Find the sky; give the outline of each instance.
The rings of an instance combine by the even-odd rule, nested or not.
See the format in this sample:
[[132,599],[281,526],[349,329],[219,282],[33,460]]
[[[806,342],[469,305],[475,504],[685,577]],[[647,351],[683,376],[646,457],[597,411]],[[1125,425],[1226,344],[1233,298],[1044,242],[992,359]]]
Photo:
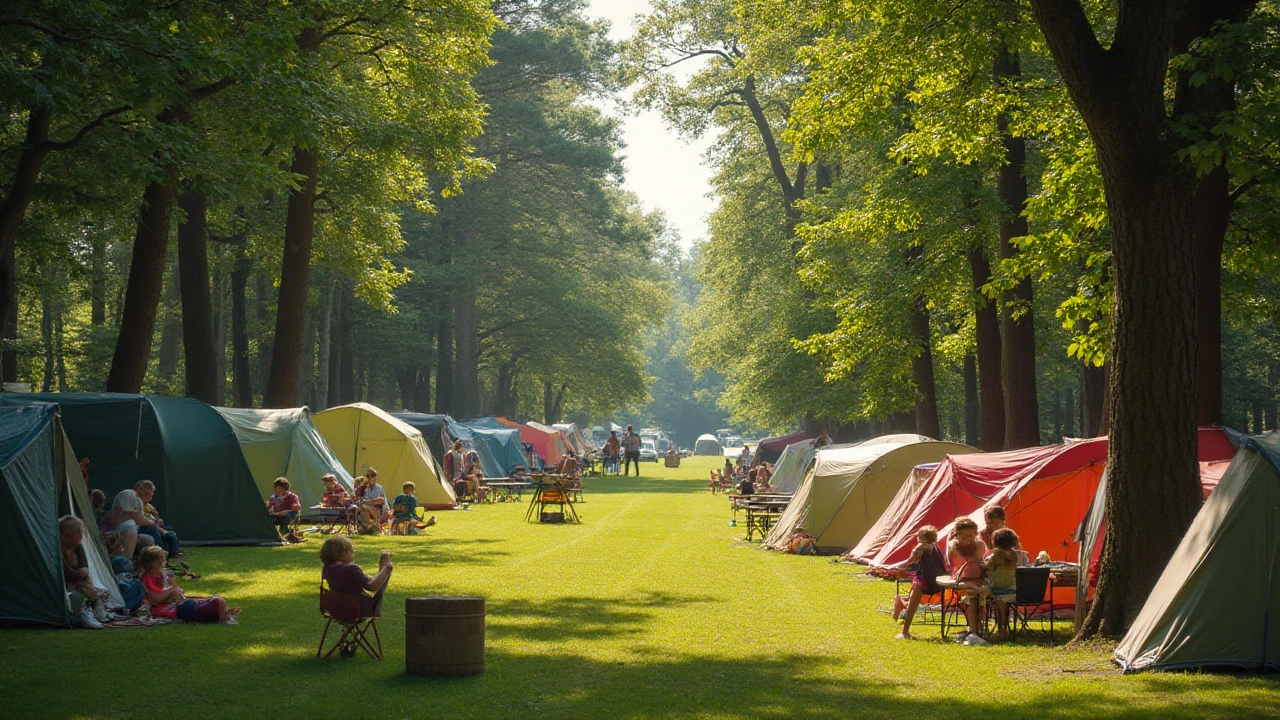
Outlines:
[[[661,210],[680,235],[681,245],[687,247],[706,237],[706,217],[715,207],[709,196],[711,171],[702,164],[704,152],[714,139],[711,133],[689,142],[667,128],[657,112],[629,112],[621,117],[623,136],[625,143],[626,187],[638,196],[646,211]],[[633,17],[649,12],[649,0],[589,0],[588,13],[593,17],[612,21],[612,39],[621,40],[630,35]]]

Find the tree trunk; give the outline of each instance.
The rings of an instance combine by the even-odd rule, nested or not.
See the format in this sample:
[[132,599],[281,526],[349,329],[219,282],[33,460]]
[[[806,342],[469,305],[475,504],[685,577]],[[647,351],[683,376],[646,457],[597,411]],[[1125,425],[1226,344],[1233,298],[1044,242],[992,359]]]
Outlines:
[[67,380],[65,357],[65,331],[64,314],[61,308],[57,308],[55,315],[54,337],[55,341],[55,374],[58,386],[58,392],[68,392],[69,388]]
[[313,404],[313,400],[315,385],[315,353],[317,329],[316,314],[309,305],[305,314],[302,350],[300,356],[300,375],[296,399],[294,407],[309,406]]
[[182,315],[182,328],[185,363],[186,396],[214,405],[219,403],[217,388],[217,347],[215,343],[212,298],[209,276],[207,242],[207,201],[204,194],[187,187],[177,201],[186,218],[178,226],[178,259]]
[[[1001,314],[1002,374],[1006,418],[1005,449],[1016,449],[1040,445],[1040,438],[1036,380],[1036,355],[1033,316],[1033,290],[1030,278],[1022,278],[1011,290],[1005,292]],[[1000,225],[1000,252],[1002,260],[1016,258],[1019,252],[1010,239],[1028,234],[1027,221],[1022,214],[1028,195],[1025,173],[1026,152],[1024,139],[1010,134],[1008,116],[1002,113],[997,118],[997,129],[1005,151],[1006,161],[999,169],[997,180],[998,195],[1004,207]],[[997,53],[994,63],[994,74],[998,84],[1017,83],[1021,79],[1019,55],[1002,47]]]
[[1266,416],[1265,421],[1265,430],[1276,430],[1278,423],[1277,391],[1280,390],[1280,368],[1274,359],[1268,362],[1268,391],[1265,403]]
[[229,293],[227,278],[215,264],[212,275],[215,361],[215,396],[220,406],[227,403],[225,388],[227,369],[226,357],[229,320],[230,314],[228,310]]
[[974,355],[969,354],[964,357],[963,367],[964,381],[964,429],[965,443],[977,448],[979,444],[980,411],[977,362]]
[[0,355],[0,378],[4,382],[17,382],[17,368],[18,362],[16,342],[18,337],[18,305],[15,294],[15,301],[9,306],[8,313],[3,322],[3,330],[4,348]]
[[494,413],[508,418],[515,414],[516,405],[515,396],[515,382],[517,366],[517,358],[514,356],[503,361],[499,366],[497,376],[494,404],[495,403]]
[[430,366],[420,363],[417,375],[413,400],[415,408],[421,408],[421,412],[429,412],[431,407],[432,399]]
[[455,308],[456,350],[455,382],[456,395],[454,399],[454,408],[460,417],[469,418],[479,414],[480,392],[478,369],[479,342],[475,316],[475,294],[465,293],[457,298]]
[[[17,356],[12,344],[17,338],[17,302],[16,243],[21,222],[34,196],[36,182],[49,149],[47,144],[52,115],[50,108],[36,108],[29,111],[26,132],[21,151],[0,210],[0,318],[4,318],[2,374],[4,382],[16,382]],[[13,317],[12,328],[9,321]]]
[[182,322],[180,311],[180,291],[176,264],[165,263],[171,267],[166,274],[163,302],[163,314],[161,323],[160,342],[157,351],[157,368],[156,375],[162,394],[176,394],[176,376],[179,362],[181,358],[181,344]]
[[232,376],[233,403],[236,407],[248,408],[253,406],[253,402],[247,321],[246,294],[251,262],[239,248],[230,279],[231,293]]
[[553,408],[554,398],[553,384],[549,381],[543,381],[543,423],[550,424],[554,422],[553,418],[554,406]]
[[162,294],[171,219],[178,183],[178,169],[176,165],[168,165],[164,179],[149,183],[144,192],[143,203],[136,232],[121,317],[120,329],[107,382],[107,392],[132,393],[140,392],[145,378],[155,325],[157,310]]
[[977,358],[979,376],[980,412],[979,448],[991,452],[1004,450],[1005,428],[1005,417],[1004,390],[1001,370],[1002,354],[998,311],[995,300],[982,294],[980,289],[991,280],[991,266],[981,248],[972,248],[968,254],[974,290],[978,295],[979,303],[975,310]]
[[437,337],[437,363],[435,412],[443,414],[453,414],[464,419],[470,416],[461,415],[453,412],[453,359],[454,355],[452,325],[447,316],[442,316],[439,322]]
[[931,350],[931,338],[929,322],[929,313],[923,297],[917,296],[914,301],[914,310],[911,315],[911,331],[917,345],[917,353],[912,360],[912,375],[919,394],[915,409],[916,433],[936,440],[941,438],[936,396],[936,390]]
[[336,279],[331,276],[327,284],[324,309],[320,323],[319,362],[317,373],[316,400],[317,411],[326,409],[329,405],[331,354],[331,341],[333,333],[333,328]]
[[300,359],[308,293],[311,256],[314,234],[314,207],[318,169],[318,155],[314,149],[295,147],[291,171],[298,180],[299,187],[290,191],[288,200],[285,239],[270,377],[263,406],[273,408],[292,407],[296,401],[300,372]]

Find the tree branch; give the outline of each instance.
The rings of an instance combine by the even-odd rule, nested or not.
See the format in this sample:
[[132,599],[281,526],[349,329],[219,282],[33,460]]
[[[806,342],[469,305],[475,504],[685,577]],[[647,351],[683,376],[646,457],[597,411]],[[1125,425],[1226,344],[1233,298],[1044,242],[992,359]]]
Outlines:
[[60,142],[48,141],[42,142],[42,147],[50,151],[60,151],[70,149],[76,146],[86,137],[88,133],[105,123],[110,118],[130,110],[131,106],[126,105],[106,111],[84,126],[69,140]]
[[1259,184],[1259,178],[1255,176],[1241,184],[1234,190],[1229,193],[1229,200],[1232,204],[1242,195],[1250,189]]
[[1055,61],[1073,95],[1078,91],[1096,86],[1108,53],[1098,41],[1091,24],[1078,0],[1031,0],[1034,15]]
[[701,50],[688,52],[681,57],[663,64],[658,67],[662,69],[669,68],[681,63],[701,56],[712,55],[720,57],[730,63],[732,67],[737,62],[725,52],[721,50],[713,49],[703,49]]
[[213,83],[191,90],[189,94],[192,102],[199,102],[229,87],[237,82],[235,78],[227,76]]
[[84,42],[84,38],[77,38],[66,34],[52,27],[30,19],[7,16],[0,16],[0,26],[4,26],[9,25],[27,27],[36,30],[62,42],[79,44]]

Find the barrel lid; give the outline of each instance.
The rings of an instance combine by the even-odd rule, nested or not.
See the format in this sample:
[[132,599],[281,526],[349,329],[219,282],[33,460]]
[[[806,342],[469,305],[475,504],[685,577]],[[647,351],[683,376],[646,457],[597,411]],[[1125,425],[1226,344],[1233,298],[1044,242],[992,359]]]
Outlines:
[[406,611],[428,612],[450,614],[485,612],[485,598],[478,596],[425,596],[406,598],[405,603]]

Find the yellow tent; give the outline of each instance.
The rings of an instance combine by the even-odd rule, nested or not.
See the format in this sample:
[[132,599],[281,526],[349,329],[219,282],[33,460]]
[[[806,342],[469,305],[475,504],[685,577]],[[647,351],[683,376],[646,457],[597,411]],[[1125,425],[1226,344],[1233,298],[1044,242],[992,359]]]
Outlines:
[[348,492],[352,492],[351,477],[312,423],[310,411],[304,407],[288,409],[252,409],[215,407],[235,432],[246,462],[264,498],[272,494],[275,480],[279,477],[286,477],[305,508],[320,504],[325,490],[321,478],[327,474],[333,474],[340,485]]
[[766,546],[775,549],[785,549],[794,530],[802,528],[815,537],[819,550],[825,553],[843,551],[857,544],[885,510],[916,465],[941,461],[946,455],[978,452],[975,448],[958,443],[929,441],[920,436],[878,438],[856,445],[818,449],[812,465],[765,542]]
[[420,432],[376,407],[363,402],[327,409],[312,416],[312,421],[341,463],[352,476],[362,475],[369,466],[377,470],[379,483],[391,499],[400,493],[403,482],[414,482],[419,505],[432,509],[451,508],[457,504],[452,488],[447,486]]

